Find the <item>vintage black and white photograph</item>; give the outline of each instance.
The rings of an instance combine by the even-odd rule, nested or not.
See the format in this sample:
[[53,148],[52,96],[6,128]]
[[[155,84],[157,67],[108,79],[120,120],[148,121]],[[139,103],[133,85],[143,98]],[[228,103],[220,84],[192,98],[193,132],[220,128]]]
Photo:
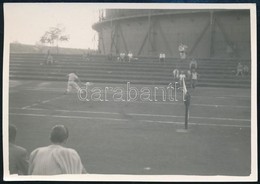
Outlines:
[[219,4],[127,3],[122,4],[114,3],[5,3],[4,7],[4,29],[3,124],[4,180],[47,180],[100,181],[256,181],[257,177],[256,62],[256,4]]

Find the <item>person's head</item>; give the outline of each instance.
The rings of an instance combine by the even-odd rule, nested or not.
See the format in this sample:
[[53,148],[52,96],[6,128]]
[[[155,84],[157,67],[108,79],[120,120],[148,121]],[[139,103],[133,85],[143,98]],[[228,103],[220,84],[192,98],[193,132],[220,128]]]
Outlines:
[[9,142],[15,142],[17,130],[16,126],[12,124],[10,124],[9,127]]
[[68,128],[63,125],[56,125],[52,128],[51,132],[50,137],[51,142],[55,144],[59,144],[64,143],[66,142],[69,136],[69,133]]
[[184,71],[182,69],[181,74],[184,74]]

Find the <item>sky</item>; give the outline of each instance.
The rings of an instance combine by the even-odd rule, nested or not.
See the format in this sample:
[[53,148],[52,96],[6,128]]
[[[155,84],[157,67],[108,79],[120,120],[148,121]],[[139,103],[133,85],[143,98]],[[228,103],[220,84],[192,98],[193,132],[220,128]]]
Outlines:
[[50,27],[54,27],[60,24],[64,26],[65,30],[64,34],[69,36],[70,38],[68,42],[64,42],[60,44],[61,47],[89,49],[97,49],[97,41],[98,39],[97,32],[92,29],[92,25],[96,22],[98,22],[98,14],[99,10],[97,5],[85,4],[60,4],[54,3],[50,4],[44,3],[17,3],[15,4],[5,4],[4,9],[4,22],[6,38],[11,42],[9,43],[16,42],[27,44],[36,44],[36,42],[39,42],[40,38]]
[[[62,47],[88,49],[97,49],[97,45],[98,37],[97,32],[92,29],[92,25],[98,21],[99,10],[104,9],[108,7],[107,3],[35,3],[4,3],[4,10],[5,44],[8,39],[8,43],[17,42],[27,44],[36,44],[47,30],[51,27],[54,27],[59,24],[63,25],[66,29],[64,34],[69,34],[70,40],[58,45]],[[213,8],[221,8],[225,7],[228,8],[227,4],[215,4],[214,6],[211,4],[207,5],[207,4],[196,6],[188,4],[169,4],[165,3],[157,4],[159,3],[138,4],[132,3],[124,4],[110,3],[109,7],[117,8],[148,8],[152,9],[157,8],[172,8],[189,9]],[[241,4],[239,8],[243,8],[246,6]],[[231,4],[228,6],[234,8],[234,5]]]

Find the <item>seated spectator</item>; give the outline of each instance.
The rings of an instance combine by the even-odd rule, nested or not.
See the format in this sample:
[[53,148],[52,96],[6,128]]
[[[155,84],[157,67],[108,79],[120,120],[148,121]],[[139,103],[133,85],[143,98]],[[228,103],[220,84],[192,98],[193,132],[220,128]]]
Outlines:
[[83,61],[90,61],[90,54],[88,52],[87,55],[84,51],[82,57]]
[[233,57],[236,56],[236,44],[234,43],[229,43],[231,44],[227,45],[226,50],[226,52],[229,57]]
[[50,139],[52,143],[51,145],[44,147],[38,148],[31,153],[29,161],[29,174],[34,175],[47,175],[68,174],[81,174],[86,173],[86,171],[77,152],[73,149],[64,147],[64,143],[65,144],[69,136],[69,132],[67,128],[63,125],[57,125],[52,128],[50,135]]
[[185,60],[186,58],[186,51],[188,47],[185,45],[181,43],[178,48],[180,55],[181,60]]
[[159,56],[159,62],[163,61],[162,60],[162,53],[160,53]]
[[111,53],[107,55],[107,59],[110,61],[114,60],[113,59],[113,57],[112,53]]
[[233,49],[231,45],[227,45],[226,49],[226,53],[227,53],[229,57],[233,57]]
[[197,70],[197,62],[193,57],[192,59],[189,66],[191,72],[193,69]]
[[248,75],[249,73],[249,67],[246,65],[244,65],[243,69],[243,73],[244,75]]
[[119,58],[120,56],[120,61],[125,62],[126,57],[125,53],[120,53],[120,54]]
[[129,51],[128,56],[128,62],[131,62],[133,58],[133,55],[131,51]]
[[166,56],[164,52],[162,56],[163,58],[163,62],[165,62]]
[[237,66],[237,71],[236,76],[240,76],[238,75],[243,76],[243,65],[239,62]]
[[46,64],[49,65],[50,65],[54,63],[53,56],[49,54],[47,55]]
[[27,151],[26,149],[15,144],[16,135],[17,133],[17,127],[11,124],[9,126],[9,170],[10,174],[26,175],[28,172],[28,158]]
[[160,53],[159,56],[159,62],[164,62],[165,60],[165,54],[164,53]]

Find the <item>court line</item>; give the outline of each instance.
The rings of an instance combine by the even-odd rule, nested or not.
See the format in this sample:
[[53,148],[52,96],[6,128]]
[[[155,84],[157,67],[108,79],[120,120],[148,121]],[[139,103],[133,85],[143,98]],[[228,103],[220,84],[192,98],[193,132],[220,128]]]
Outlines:
[[35,106],[40,104],[44,104],[49,102],[52,101],[59,99],[65,96],[63,95],[61,95],[59,96],[45,100],[41,101],[37,103],[35,103],[31,105],[25,106],[20,109],[23,109],[24,110]]
[[[212,123],[214,124],[200,123],[194,123],[190,122],[187,124],[191,125],[195,125],[210,126],[219,126],[234,127],[243,127],[248,128],[252,126],[249,125],[234,125],[220,124],[216,124]],[[142,120],[140,121],[146,122],[157,123],[172,124],[177,124],[184,125],[184,122],[178,122],[164,121],[160,121],[146,120]]]
[[[93,111],[75,111],[69,110],[55,109],[51,111],[62,112],[79,113],[99,114],[116,115],[121,115],[121,113],[111,112]],[[212,120],[229,121],[238,121],[247,122],[251,122],[251,120],[249,119],[244,119],[226,118],[208,117],[202,117],[190,116],[190,119],[201,119]],[[132,113],[127,113],[124,115],[137,116],[141,116],[156,117],[160,117],[177,118],[184,118],[184,116],[180,116],[166,115],[154,114],[150,114]],[[39,111],[43,110],[47,110],[49,109],[33,108],[28,108],[25,110],[39,110]],[[12,108],[14,109],[18,109],[19,111],[19,108]]]
[[[123,103],[141,103],[146,104],[150,103],[162,105],[183,105],[183,102],[179,103],[181,102],[167,102],[145,101],[130,101],[132,102],[124,101],[118,101],[120,102],[113,101],[109,101],[107,102]],[[210,107],[219,108],[223,107],[232,108],[242,108],[249,109],[252,107],[250,106],[245,106],[229,105],[218,105],[204,104],[200,104],[194,103],[196,104],[191,104],[191,106],[199,106]],[[32,107],[30,106],[25,106],[24,109],[29,108],[27,107]],[[50,101],[47,100],[45,103]],[[104,102],[103,100],[102,102]]]
[[[100,120],[104,120],[121,121],[127,122],[130,120],[126,119],[109,118],[93,117],[75,116],[66,116],[54,115],[38,114],[34,114],[16,113],[10,113],[10,115],[23,116],[28,116],[45,117],[62,118],[80,119],[85,119]],[[249,128],[252,126],[248,125],[234,125],[214,124],[198,123],[194,123],[190,122],[189,125],[196,125],[213,126],[217,126],[222,127],[220,126],[231,127],[237,127],[242,128],[240,127]],[[143,122],[157,123],[176,124],[184,124],[184,122],[180,122],[162,121],[144,120],[138,120],[136,121]]]
[[[166,102],[150,101],[96,101],[99,102],[107,102],[124,103],[141,103],[146,104],[150,103],[164,105],[174,105],[172,104],[179,105],[183,105],[183,102],[175,102],[177,101],[170,102]],[[217,108],[221,107],[234,108],[242,108],[249,109],[252,107],[250,106],[246,106],[230,105],[217,105],[205,104],[201,104],[193,103],[195,104],[191,104],[191,106],[197,106],[212,107]],[[24,108],[28,108],[26,105]],[[44,103],[48,102],[50,101],[47,101]],[[40,101],[39,103],[41,103]]]
[[[251,108],[251,106],[231,105],[220,105],[202,104],[194,103],[190,105],[193,106],[197,106],[212,107],[216,108],[220,107],[237,108],[247,108],[247,109]],[[157,101],[151,100],[153,101],[130,101],[132,103],[151,103],[156,104],[171,105],[173,104],[182,105],[183,103],[175,101],[171,102],[163,101]],[[222,98],[220,99],[227,98],[239,98],[243,97],[246,98],[250,98],[250,96],[233,96],[219,97],[201,96],[196,96],[196,95],[192,97],[199,98]],[[62,88],[45,88],[46,89],[48,90],[43,90],[44,88],[30,88],[29,90],[46,91],[54,91],[49,89],[59,89],[60,92]],[[111,102],[123,103],[126,102],[126,103],[129,102],[129,101],[118,101],[108,100]],[[22,107],[25,109],[29,107],[36,106],[34,105],[30,106],[28,106]],[[157,97],[162,97],[159,95],[157,95]],[[58,92],[57,90],[54,92]],[[151,97],[152,98],[153,98],[152,94]],[[44,103],[48,102],[50,101],[47,101]],[[40,102],[38,103],[43,103],[41,102]],[[124,94],[126,93],[125,91]],[[108,93],[110,93],[109,91]],[[104,94],[104,91],[103,92]]]
[[[59,92],[65,91],[64,90],[64,88],[47,88],[39,87],[41,88],[37,87],[33,88],[31,87],[27,87],[22,89],[24,90],[41,91]],[[217,96],[203,96],[195,95],[192,97],[199,98],[225,98],[223,99],[228,98],[251,98],[251,96],[239,96],[233,95]],[[108,94],[115,94],[109,90],[106,93]],[[105,90],[101,90],[101,93],[105,93],[104,91]],[[126,91],[123,91],[123,94],[126,94]],[[101,87],[104,88],[106,87]],[[154,87],[149,87],[152,88]],[[159,95],[158,96],[159,98]]]

